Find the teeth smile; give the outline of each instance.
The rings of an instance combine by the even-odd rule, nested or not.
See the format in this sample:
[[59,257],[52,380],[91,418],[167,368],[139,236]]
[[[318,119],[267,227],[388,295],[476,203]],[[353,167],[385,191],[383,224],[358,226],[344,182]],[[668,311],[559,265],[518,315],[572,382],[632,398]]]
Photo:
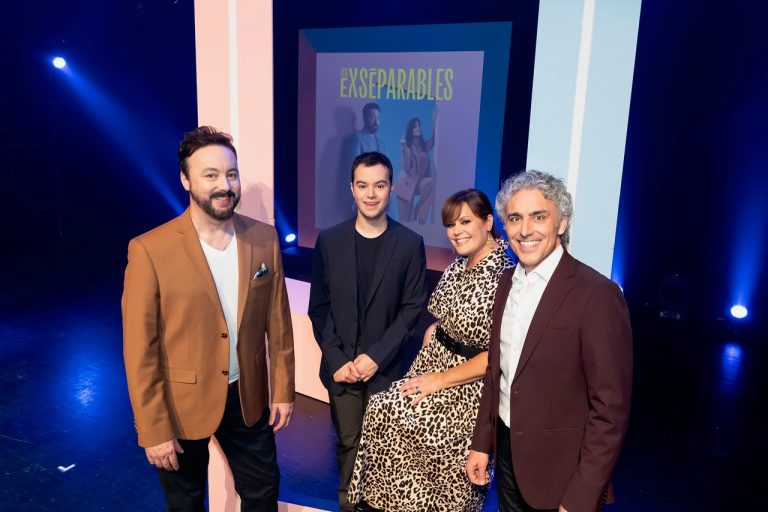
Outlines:
[[537,240],[535,241],[520,241],[520,244],[524,246],[525,247],[532,247],[536,245],[541,241]]

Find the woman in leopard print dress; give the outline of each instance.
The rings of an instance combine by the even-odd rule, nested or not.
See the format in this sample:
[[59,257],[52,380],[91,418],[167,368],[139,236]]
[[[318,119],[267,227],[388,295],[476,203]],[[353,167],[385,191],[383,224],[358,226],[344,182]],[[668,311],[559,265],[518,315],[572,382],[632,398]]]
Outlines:
[[448,237],[459,255],[446,269],[430,299],[428,309],[439,321],[426,330],[424,344],[403,380],[395,381],[387,390],[371,396],[366,411],[358,454],[348,496],[350,502],[358,504],[358,510],[384,510],[388,512],[444,512],[478,511],[482,509],[488,486],[475,486],[469,482],[464,469],[474,428],[487,360],[491,323],[491,310],[500,274],[512,264],[506,254],[507,243],[497,239],[490,202],[483,192],[470,189],[455,193],[446,202],[441,213]]

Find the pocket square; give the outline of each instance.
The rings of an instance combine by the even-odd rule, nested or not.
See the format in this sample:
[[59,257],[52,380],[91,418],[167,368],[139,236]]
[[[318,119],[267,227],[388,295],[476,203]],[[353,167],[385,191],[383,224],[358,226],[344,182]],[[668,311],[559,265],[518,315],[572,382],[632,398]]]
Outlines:
[[254,275],[253,278],[254,280],[258,278],[262,277],[268,274],[269,270],[268,266],[264,263],[263,264],[262,262],[257,271]]

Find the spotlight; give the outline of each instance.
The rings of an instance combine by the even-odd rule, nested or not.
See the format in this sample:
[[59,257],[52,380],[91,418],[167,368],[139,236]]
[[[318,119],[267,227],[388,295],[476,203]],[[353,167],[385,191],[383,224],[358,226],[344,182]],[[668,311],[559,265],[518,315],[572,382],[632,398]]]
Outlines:
[[291,233],[285,236],[285,242],[289,243],[293,243],[296,239],[296,235],[293,233]]
[[66,61],[64,58],[60,57],[55,57],[52,61],[53,66],[58,69],[62,69],[67,66],[66,65]]
[[748,316],[748,311],[746,307],[742,305],[735,305],[729,310],[732,316],[737,319],[742,319]]

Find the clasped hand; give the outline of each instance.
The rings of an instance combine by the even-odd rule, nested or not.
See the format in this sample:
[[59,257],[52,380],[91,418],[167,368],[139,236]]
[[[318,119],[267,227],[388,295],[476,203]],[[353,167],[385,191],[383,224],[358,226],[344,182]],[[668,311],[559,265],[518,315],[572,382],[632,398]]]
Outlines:
[[375,373],[378,369],[378,364],[373,361],[370,357],[365,354],[359,354],[354,361],[350,361],[337,370],[333,375],[334,382],[346,383],[367,382]]

